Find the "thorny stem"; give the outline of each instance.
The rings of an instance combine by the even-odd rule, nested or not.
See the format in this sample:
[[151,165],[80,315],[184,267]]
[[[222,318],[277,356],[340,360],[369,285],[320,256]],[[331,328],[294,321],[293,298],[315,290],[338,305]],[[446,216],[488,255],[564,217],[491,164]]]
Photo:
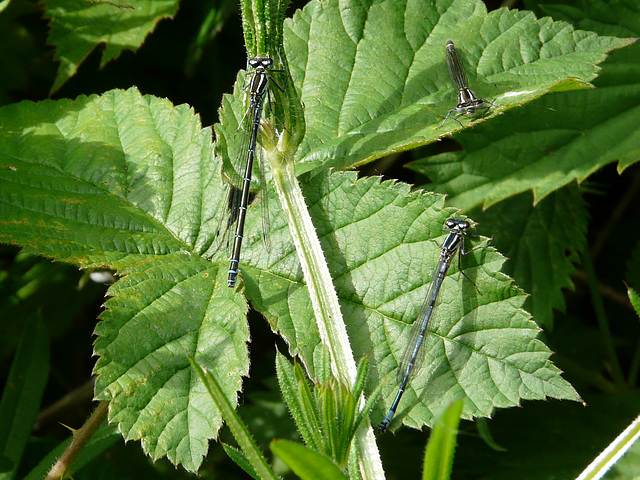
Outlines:
[[69,470],[71,465],[77,456],[83,449],[103,422],[107,415],[109,402],[102,400],[81,428],[73,431],[73,436],[72,441],[48,473],[45,480],[60,480]]

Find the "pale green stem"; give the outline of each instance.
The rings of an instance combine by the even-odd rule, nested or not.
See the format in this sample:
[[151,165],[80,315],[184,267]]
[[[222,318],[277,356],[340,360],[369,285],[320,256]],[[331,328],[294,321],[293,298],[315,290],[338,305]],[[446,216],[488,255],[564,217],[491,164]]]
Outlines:
[[[303,271],[322,343],[327,347],[331,357],[332,371],[337,378],[346,385],[353,385],[356,379],[357,369],[336,293],[318,236],[308,211],[305,200],[295,174],[291,150],[288,144],[288,135],[286,131],[280,136],[277,148],[267,153],[276,189],[283,209],[287,217],[289,227]],[[385,478],[373,430],[369,424],[364,428],[359,428],[356,434],[361,474],[365,480]],[[266,131],[270,128],[262,123]],[[365,404],[363,396],[361,404]]]
[[603,477],[607,472],[627,451],[640,436],[640,417],[637,417],[575,480],[597,480]]

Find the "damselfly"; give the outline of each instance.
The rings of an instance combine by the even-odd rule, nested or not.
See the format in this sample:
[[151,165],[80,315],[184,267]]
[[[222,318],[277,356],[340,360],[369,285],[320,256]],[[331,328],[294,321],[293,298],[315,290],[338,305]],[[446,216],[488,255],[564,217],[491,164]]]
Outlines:
[[485,114],[493,103],[485,99],[478,99],[475,95],[468,87],[468,80],[459,55],[456,50],[453,42],[448,40],[446,46],[446,58],[448,70],[451,82],[458,91],[458,105],[450,110],[441,125],[442,126],[453,112],[458,113],[452,118],[462,126],[462,123],[457,119],[463,115],[473,116],[478,114],[482,109]]
[[[230,255],[230,265],[228,273],[228,287],[233,288],[236,283],[239,270],[239,263],[247,210],[250,196],[250,186],[252,178],[252,171],[257,147],[259,156],[259,164],[263,183],[265,179],[265,171],[260,142],[260,123],[262,116],[265,96],[272,105],[269,90],[270,83],[274,84],[280,90],[285,91],[274,79],[270,77],[269,72],[283,72],[283,69],[272,69],[273,60],[266,56],[253,58],[248,61],[248,67],[254,68],[248,75],[249,82],[243,89],[249,92],[249,105],[238,127],[243,130],[244,140],[239,152],[237,164],[240,171],[244,166],[244,174],[230,189],[228,197],[228,204],[231,211],[225,230],[225,234],[235,225],[235,234]],[[269,227],[269,221],[267,205],[267,195],[263,192],[262,201],[262,209],[263,237],[268,248],[267,234]]]
[[414,324],[410,338],[397,371],[397,381],[400,385],[398,392],[386,416],[379,426],[379,431],[384,433],[394,415],[410,379],[420,368],[425,355],[425,350],[423,346],[429,321],[433,315],[442,285],[453,259],[458,251],[465,255],[464,244],[464,237],[471,226],[466,220],[456,219],[449,219],[444,224],[443,231],[450,232],[441,246],[440,258],[432,277],[425,301]]

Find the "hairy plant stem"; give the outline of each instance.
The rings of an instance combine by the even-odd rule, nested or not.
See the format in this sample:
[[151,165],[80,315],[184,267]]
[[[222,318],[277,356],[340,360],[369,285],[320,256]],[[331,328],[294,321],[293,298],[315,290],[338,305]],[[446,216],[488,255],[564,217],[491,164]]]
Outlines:
[[72,441],[48,473],[45,480],[57,480],[63,478],[67,475],[71,465],[77,456],[83,449],[103,422],[107,415],[109,402],[102,400],[81,428],[77,430],[72,430],[73,434]]
[[[344,385],[354,385],[356,379],[357,369],[339,304],[338,299],[317,233],[310,217],[302,191],[295,175],[292,149],[288,146],[288,134],[285,130],[279,137],[277,147],[270,152],[267,152],[275,186],[283,209],[286,215],[289,227],[303,270],[321,340],[330,353],[332,372]],[[369,422],[365,421],[358,430],[355,438],[358,450],[359,465],[363,479],[384,479],[384,473],[374,434]],[[365,403],[362,395],[361,406]]]

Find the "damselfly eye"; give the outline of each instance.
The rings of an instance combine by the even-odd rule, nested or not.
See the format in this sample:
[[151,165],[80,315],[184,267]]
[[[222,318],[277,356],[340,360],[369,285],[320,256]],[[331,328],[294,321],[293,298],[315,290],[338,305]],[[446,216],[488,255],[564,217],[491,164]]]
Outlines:
[[273,64],[273,60],[270,58],[266,57],[264,58],[263,58],[261,62],[262,66],[266,68],[272,66]]
[[259,66],[260,64],[260,59],[257,57],[256,57],[249,60],[249,66],[253,68],[255,68]]

